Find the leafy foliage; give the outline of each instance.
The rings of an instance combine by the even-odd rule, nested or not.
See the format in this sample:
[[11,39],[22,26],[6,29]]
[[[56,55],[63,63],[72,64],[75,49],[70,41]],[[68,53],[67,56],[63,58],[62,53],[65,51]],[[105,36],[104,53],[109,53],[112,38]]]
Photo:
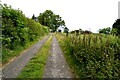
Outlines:
[[78,74],[80,78],[90,78],[94,79],[103,78],[109,79],[118,78],[120,74],[120,43],[120,39],[116,36],[109,35],[97,34],[96,35],[90,34],[86,34],[88,35],[73,36],[65,37],[65,36],[60,39],[60,37],[57,38],[61,40],[59,40],[65,54],[67,54],[67,56],[72,56],[74,60],[75,69],[77,69],[77,74]]
[[[10,7],[9,7],[5,4],[4,6],[3,4],[2,19],[2,26],[3,32],[2,30],[3,36],[3,45],[7,47],[7,48],[11,48],[12,49],[19,43],[23,42],[23,43],[27,40],[27,36],[26,38],[27,34],[26,34],[28,31],[28,27],[26,25],[26,18],[25,17],[20,10],[15,10]],[[25,33],[26,35],[24,35]]]
[[47,26],[51,29],[52,29],[54,33],[56,31],[58,27],[62,26],[66,26],[65,25],[64,19],[63,21],[62,19],[59,15],[55,15],[51,10],[46,10],[45,12],[41,13],[40,14],[38,17],[39,23],[45,26]]
[[[4,48],[3,49],[3,50],[7,50],[8,49],[13,50],[19,46],[24,46],[28,44],[29,44],[30,41],[33,41],[41,37],[41,36],[49,33],[49,28],[38,23],[31,19],[29,19],[26,17],[25,16],[22,12],[23,11],[12,9],[12,8],[10,5],[8,8],[7,4],[3,4],[5,5],[2,5],[3,10],[2,11],[2,44]],[[3,53],[3,59],[4,59],[6,55],[7,57],[7,54],[11,54],[9,52],[7,53]]]
[[68,33],[69,31],[69,30],[66,26],[64,29],[64,33]]
[[112,33],[118,35],[120,35],[120,19],[117,19],[115,23],[113,24],[113,28]]
[[38,21],[37,16],[36,18],[34,14],[33,13],[32,19],[36,21]]
[[109,34],[111,30],[111,28],[109,27],[107,28],[99,29],[99,33]]

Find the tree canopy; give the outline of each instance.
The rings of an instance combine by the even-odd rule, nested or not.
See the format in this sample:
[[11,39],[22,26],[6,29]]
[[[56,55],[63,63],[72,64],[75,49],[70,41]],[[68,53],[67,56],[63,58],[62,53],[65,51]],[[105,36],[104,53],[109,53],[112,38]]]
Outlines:
[[38,19],[39,23],[45,26],[47,26],[51,29],[52,29],[54,33],[56,31],[58,27],[63,26],[65,26],[65,21],[63,20],[62,19],[59,15],[54,14],[53,11],[49,10],[44,11],[46,12],[40,13],[40,16],[39,14]]
[[109,27],[107,28],[99,29],[99,33],[109,34],[111,30],[111,28]]
[[66,26],[64,29],[64,33],[68,33],[69,31],[69,30]]
[[33,13],[32,19],[35,20],[36,18],[34,14]]
[[112,32],[113,34],[120,35],[120,19],[117,19],[115,23],[114,23],[112,27],[113,27]]

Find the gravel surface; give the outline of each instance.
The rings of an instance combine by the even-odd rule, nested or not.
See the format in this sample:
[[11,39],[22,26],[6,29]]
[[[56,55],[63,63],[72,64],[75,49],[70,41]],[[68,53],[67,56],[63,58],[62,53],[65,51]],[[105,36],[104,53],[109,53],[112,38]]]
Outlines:
[[71,71],[70,73],[69,68],[66,62],[61,50],[58,42],[55,36],[54,35],[53,33],[53,38],[51,48],[52,48],[50,52],[51,52],[51,54],[48,58],[46,65],[46,68],[44,72],[43,78],[72,78]]
[[26,52],[22,54],[19,56],[17,57],[19,58],[17,58],[3,69],[2,72],[3,76],[2,74],[3,78],[16,78],[21,72],[21,71],[29,61],[37,52],[44,44],[46,41],[50,36],[51,35],[48,36],[34,45]]

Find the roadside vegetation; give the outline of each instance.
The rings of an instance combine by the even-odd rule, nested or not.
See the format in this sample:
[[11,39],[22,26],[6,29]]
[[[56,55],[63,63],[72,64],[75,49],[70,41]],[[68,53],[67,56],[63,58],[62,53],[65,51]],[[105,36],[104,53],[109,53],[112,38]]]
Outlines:
[[[115,23],[113,24],[112,28],[108,27],[108,28],[99,29],[99,33],[91,33],[93,32],[87,30],[83,31],[82,29],[76,30],[69,32],[69,30],[65,25],[65,21],[58,15],[57,15],[50,10],[46,10],[46,11],[42,13],[41,12],[37,18],[34,14],[31,19],[26,17],[21,10],[17,9],[19,10],[14,9],[10,6],[0,4],[2,10],[2,54],[0,57],[2,56],[2,62],[3,64],[7,63],[10,59],[17,56],[26,49],[27,49],[33,45],[33,44],[42,39],[51,32],[56,32],[56,36],[58,40],[63,51],[67,61],[75,78],[80,78],[80,79],[84,78],[95,79],[103,78],[108,79],[119,78],[120,74],[120,19],[117,19]],[[30,61],[28,64],[22,71],[18,78],[42,78],[43,73],[45,68],[46,61],[49,54],[50,47],[52,39],[52,35],[43,46],[37,53]],[[61,33],[62,31],[63,30],[58,28],[63,28],[65,33]],[[58,31],[58,32],[55,31],[59,30]]]
[[50,37],[45,44],[44,46],[43,44],[43,46],[36,54],[30,61],[22,71],[20,75],[19,74],[18,78],[43,78],[43,74],[44,72],[45,66],[47,59],[47,57],[51,54],[49,52],[52,40],[52,36],[50,36]]
[[120,70],[120,38],[117,36],[101,34],[82,34],[78,36],[76,36],[73,34],[72,34],[67,37],[63,34],[61,33],[57,33],[59,34],[56,34],[58,40],[63,51],[65,56],[68,63],[71,68],[71,70],[76,78],[87,78],[94,79],[103,78],[110,79],[115,78],[119,78],[120,73],[119,69]]
[[13,9],[11,6],[7,6],[7,4],[1,5],[2,7],[2,62],[3,64],[7,62],[8,62],[9,59],[15,56],[18,56],[20,52],[21,52],[27,48],[31,45],[36,42],[41,38],[44,36],[49,34],[49,28],[40,24],[41,23],[36,22],[33,20],[26,17],[25,16],[22,11]]

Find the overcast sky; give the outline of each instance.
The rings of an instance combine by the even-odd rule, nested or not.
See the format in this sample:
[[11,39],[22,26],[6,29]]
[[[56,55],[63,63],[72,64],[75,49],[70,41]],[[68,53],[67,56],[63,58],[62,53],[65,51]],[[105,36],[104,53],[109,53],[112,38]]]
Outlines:
[[36,17],[37,15],[38,17],[39,13],[43,13],[46,10],[52,10],[55,14],[59,14],[66,23],[66,27],[67,27],[71,30],[79,29],[80,28],[84,30],[91,30],[92,32],[96,32],[101,28],[112,27],[112,25],[118,17],[118,3],[120,0],[1,0],[2,2],[12,6],[14,9],[18,9],[18,8],[23,11],[23,12],[26,16],[27,17],[31,18],[34,13]]

